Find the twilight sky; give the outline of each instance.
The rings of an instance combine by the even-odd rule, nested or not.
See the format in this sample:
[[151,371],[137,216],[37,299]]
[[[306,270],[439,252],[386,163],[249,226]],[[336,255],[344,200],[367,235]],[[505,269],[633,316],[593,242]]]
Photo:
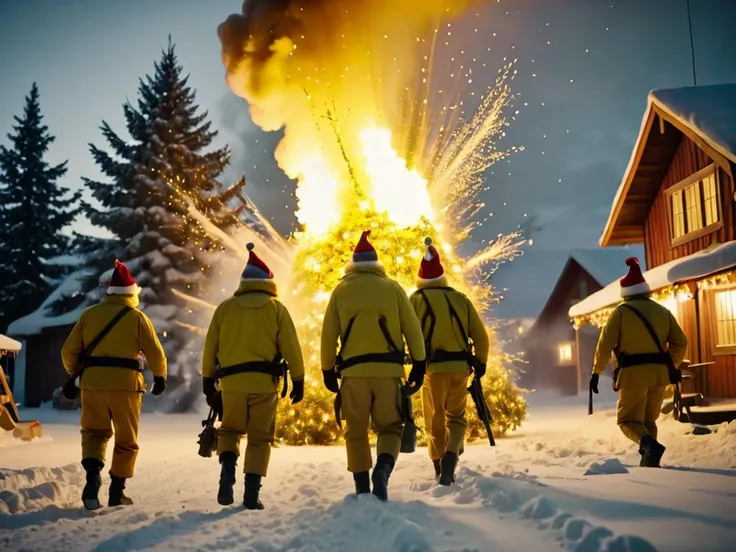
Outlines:
[[[520,112],[508,131],[507,144],[524,145],[526,150],[493,168],[489,177],[490,190],[483,199],[495,215],[475,239],[487,239],[514,228],[527,215],[536,215],[543,229],[536,237],[537,248],[566,249],[595,246],[639,129],[649,89],[692,85],[686,0],[507,0],[489,5],[463,22],[466,28],[479,28],[479,33],[465,33],[464,48],[487,63],[488,73],[474,76],[480,90],[491,82],[504,57],[517,58],[518,75],[513,84]],[[99,176],[86,147],[90,141],[103,146],[98,127],[103,118],[120,132],[123,128],[122,102],[136,97],[138,78],[151,71],[171,32],[178,54],[202,105],[221,132],[220,141],[231,145],[234,159],[226,180],[233,180],[243,171],[249,171],[249,194],[284,232],[291,229],[293,205],[287,181],[276,168],[271,154],[279,135],[262,133],[250,122],[245,103],[231,94],[225,83],[216,28],[229,14],[240,10],[240,0],[173,0],[106,2],[95,0],[0,0],[0,139],[4,144],[14,115],[19,113],[33,80],[39,84],[45,121],[57,139],[50,152],[50,161],[69,160],[68,187],[81,186],[81,176]],[[736,18],[736,0],[699,0],[692,2],[698,85],[736,81],[736,38],[732,23]],[[78,221],[78,228],[87,228],[85,221]]]

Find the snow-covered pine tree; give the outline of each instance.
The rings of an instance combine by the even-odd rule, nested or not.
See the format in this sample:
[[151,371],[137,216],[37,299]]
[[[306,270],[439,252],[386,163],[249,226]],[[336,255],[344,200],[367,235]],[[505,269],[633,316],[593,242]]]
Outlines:
[[67,171],[66,162],[51,167],[44,158],[54,138],[43,123],[37,86],[35,82],[25,102],[23,116],[16,116],[12,132],[8,136],[10,147],[0,146],[0,331],[4,331],[10,322],[35,310],[46,297],[64,271],[64,267],[50,261],[54,258],[67,253],[70,246],[70,238],[60,232],[73,221],[80,209],[76,206],[81,194],[61,187],[58,181]]
[[98,274],[87,289],[89,301],[98,299],[110,274],[114,258],[124,260],[133,271],[143,290],[140,297],[143,308],[153,320],[172,363],[170,374],[185,379],[196,371],[187,368],[189,356],[192,368],[197,363],[189,343],[197,335],[180,325],[192,311],[172,290],[178,290],[193,296],[206,298],[217,271],[211,253],[215,245],[187,213],[188,201],[221,228],[237,222],[235,216],[226,216],[227,208],[221,197],[224,191],[217,180],[229,161],[229,148],[208,149],[217,135],[196,103],[195,91],[190,86],[170,40],[152,75],[140,80],[137,107],[127,102],[123,107],[129,139],[122,138],[104,121],[100,127],[110,152],[91,144],[90,149],[97,165],[107,180],[85,179],[85,184],[99,205],[85,204],[84,209],[91,222],[107,230],[113,237],[105,239],[80,238],[80,245]]

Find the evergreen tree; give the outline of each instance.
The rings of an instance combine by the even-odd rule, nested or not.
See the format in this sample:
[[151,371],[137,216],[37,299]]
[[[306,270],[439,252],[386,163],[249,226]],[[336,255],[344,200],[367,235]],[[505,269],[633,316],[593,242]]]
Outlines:
[[79,201],[80,192],[73,193],[59,185],[58,181],[67,171],[66,162],[52,167],[43,159],[55,138],[49,134],[41,113],[38,86],[34,83],[26,99],[22,117],[16,116],[12,132],[8,136],[10,147],[0,146],[0,331],[4,331],[10,322],[33,311],[39,307],[63,272],[64,267],[49,261],[69,251],[69,238],[60,232],[72,222],[79,210],[75,205]]
[[91,144],[90,149],[96,163],[107,180],[84,179],[85,184],[99,205],[85,204],[84,209],[91,222],[107,230],[113,236],[108,239],[80,238],[80,246],[88,255],[90,266],[96,269],[96,277],[88,283],[88,299],[93,300],[98,298],[117,258],[129,264],[143,290],[140,299],[147,313],[152,317],[169,353],[185,351],[192,334],[176,322],[186,322],[187,306],[173,293],[175,289],[197,297],[206,296],[208,279],[215,274],[210,252],[216,245],[187,213],[187,201],[221,228],[237,222],[236,218],[228,213],[225,203],[229,195],[217,181],[229,160],[228,147],[208,150],[217,134],[207,120],[207,112],[201,112],[169,38],[168,47],[154,66],[154,74],[140,80],[137,106],[125,103],[124,112],[129,140],[122,139],[105,121],[100,127],[110,152]]

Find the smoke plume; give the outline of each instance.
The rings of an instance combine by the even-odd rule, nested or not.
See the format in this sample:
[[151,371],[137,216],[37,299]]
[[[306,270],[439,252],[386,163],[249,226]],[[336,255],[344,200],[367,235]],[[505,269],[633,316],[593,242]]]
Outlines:
[[[227,81],[232,92],[248,102],[252,120],[265,131],[284,130],[284,137],[276,151],[277,161],[289,178],[298,179],[297,197],[300,201],[300,211],[307,209],[306,201],[319,188],[325,194],[344,195],[335,202],[341,205],[362,176],[351,160],[361,151],[360,132],[366,128],[376,126],[392,130],[394,145],[403,157],[420,167],[430,119],[426,109],[432,84],[432,55],[440,26],[446,31],[446,24],[482,0],[245,0],[241,14],[232,14],[218,29]],[[310,175],[322,175],[318,182],[310,182]],[[332,188],[326,182],[332,179],[337,183]]]

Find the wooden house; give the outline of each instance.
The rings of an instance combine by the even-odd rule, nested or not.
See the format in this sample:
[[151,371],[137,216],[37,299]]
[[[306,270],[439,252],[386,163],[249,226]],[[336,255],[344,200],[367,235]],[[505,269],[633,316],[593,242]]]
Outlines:
[[[644,276],[653,291],[652,297],[672,310],[688,337],[687,370],[689,377],[682,387],[701,408],[693,411],[716,413],[709,419],[734,419],[736,413],[721,401],[736,398],[736,233],[734,176],[736,172],[736,83],[652,91],[650,95],[639,135],[600,241],[601,248],[624,244],[643,244],[647,269]],[[570,309],[569,314],[579,332],[586,325],[601,327],[620,300],[618,281],[612,283]]]
[[46,402],[52,401],[54,391],[65,383],[67,375],[61,362],[61,348],[81,312],[81,307],[59,315],[54,315],[52,305],[62,297],[70,297],[79,292],[83,279],[89,274],[84,270],[71,274],[42,304],[36,311],[11,323],[8,329],[8,335],[21,341],[23,346],[15,361],[12,383],[12,391],[16,401],[28,407],[37,407]]
[[523,337],[523,346],[531,387],[545,389],[552,389],[566,395],[576,395],[588,381],[583,374],[591,365],[599,332],[596,328],[589,328],[584,331],[576,332],[570,324],[568,313],[570,307],[603,288],[611,278],[617,274],[627,257],[633,255],[629,248],[614,248],[610,250],[578,250],[571,252],[550,294],[532,326]]
[[502,264],[493,275],[491,283],[502,300],[491,308],[496,333],[501,339],[505,352],[515,358],[516,378],[518,384],[524,388],[552,390],[565,394],[576,394],[587,378],[581,377],[581,366],[590,365],[598,335],[598,328],[587,328],[577,336],[567,316],[570,306],[599,290],[620,272],[626,258],[639,253],[639,248],[619,248],[565,251],[534,248],[526,252],[511,263]]

